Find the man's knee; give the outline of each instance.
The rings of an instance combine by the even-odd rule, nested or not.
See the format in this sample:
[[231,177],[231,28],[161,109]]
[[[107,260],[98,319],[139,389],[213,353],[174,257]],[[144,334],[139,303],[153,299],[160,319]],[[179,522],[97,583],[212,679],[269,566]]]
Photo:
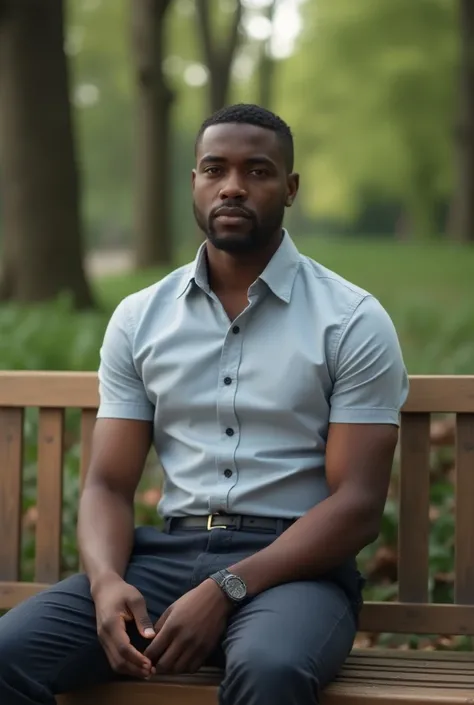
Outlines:
[[47,702],[47,694],[41,686],[33,680],[31,675],[34,656],[28,646],[29,639],[24,630],[15,631],[10,623],[10,615],[0,618],[0,703],[16,702],[20,694],[30,697],[29,702]]
[[316,704],[319,686],[317,670],[310,660],[310,655],[287,650],[256,646],[251,646],[243,652],[233,655],[226,664],[226,673],[222,688],[226,705],[238,705],[242,703],[268,705],[299,703],[303,705]]
[[[15,624],[12,618],[12,614],[8,613],[0,618],[0,677],[15,672],[20,668],[21,662],[26,660],[24,651],[25,641],[27,637],[24,632],[26,625],[18,625],[18,629],[15,629]],[[23,658],[22,655],[22,641],[23,643]]]

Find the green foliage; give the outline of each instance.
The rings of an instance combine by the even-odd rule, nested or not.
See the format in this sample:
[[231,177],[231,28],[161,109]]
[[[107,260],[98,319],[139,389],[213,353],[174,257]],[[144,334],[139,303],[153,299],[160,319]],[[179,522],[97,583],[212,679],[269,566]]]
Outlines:
[[0,369],[67,370],[93,370],[97,368],[99,348],[107,318],[106,313],[75,313],[71,304],[66,298],[51,304],[39,305],[33,308],[25,308],[21,306],[4,306],[0,311],[0,327],[2,334],[0,341]]
[[[290,215],[298,222],[331,222],[334,227],[354,228],[367,209],[374,209],[374,219],[391,229],[400,211],[419,237],[434,235],[440,227],[453,189],[452,158],[457,99],[456,63],[459,43],[455,4],[449,0],[357,0],[320,0],[300,3],[304,26],[292,57],[275,62],[275,98],[272,107],[291,123],[296,139],[297,167],[302,177],[302,202]],[[67,48],[71,59],[74,105],[84,186],[84,212],[90,240],[121,243],[134,241],[134,137],[138,128],[134,106],[134,80],[129,19],[130,2],[69,0]],[[174,159],[169,177],[173,184],[173,224],[180,241],[192,241],[194,230],[190,205],[189,176],[193,163],[192,146],[195,132],[208,110],[206,85],[196,85],[196,72],[206,71],[196,26],[195,6],[192,0],[174,0],[168,18],[165,70],[175,97],[172,110]],[[244,35],[233,75],[231,101],[257,101],[257,58],[259,42]],[[233,0],[210,0],[216,33],[228,23]],[[260,11],[245,9],[246,17]]]
[[280,95],[280,108],[293,124],[299,145],[298,157],[307,178],[304,186],[305,206],[315,214],[331,214],[337,218],[355,219],[366,199],[399,203],[410,218],[419,237],[433,235],[436,207],[450,197],[453,128],[456,106],[456,89],[455,72],[457,47],[456,4],[448,0],[392,0],[386,3],[375,0],[320,0],[303,4],[305,31],[298,51],[283,67],[284,89]]

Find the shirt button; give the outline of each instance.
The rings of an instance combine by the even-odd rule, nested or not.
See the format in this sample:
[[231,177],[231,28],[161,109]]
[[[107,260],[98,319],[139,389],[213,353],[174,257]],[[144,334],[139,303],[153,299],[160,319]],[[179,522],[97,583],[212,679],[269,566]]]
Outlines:
[[239,326],[235,326],[232,328],[232,332],[235,334],[238,334],[240,332],[240,328]]
[[232,477],[232,473],[233,474],[231,469],[226,469],[224,472],[225,477],[228,478]]
[[234,435],[234,430],[231,428],[227,428],[226,430],[226,434],[230,437]]
[[231,385],[232,381],[233,380],[229,377],[225,377],[224,380],[224,384],[227,385]]

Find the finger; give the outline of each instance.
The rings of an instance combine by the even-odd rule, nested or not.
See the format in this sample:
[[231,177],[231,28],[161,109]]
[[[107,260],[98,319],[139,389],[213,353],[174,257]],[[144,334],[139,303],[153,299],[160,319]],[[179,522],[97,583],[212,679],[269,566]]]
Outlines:
[[156,663],[156,668],[158,673],[169,673],[178,672],[175,670],[176,664],[180,661],[187,662],[190,657],[189,650],[177,641],[173,641]]
[[197,672],[205,662],[210,652],[201,646],[199,646],[185,653],[175,662],[174,669],[174,673],[185,674],[192,674]]
[[149,646],[144,650],[144,656],[148,658],[154,666],[157,662],[169,647],[173,639],[171,632],[165,625],[158,633]]
[[111,642],[118,655],[120,661],[125,661],[130,663],[141,669],[150,669],[151,663],[149,659],[143,654],[138,651],[131,643],[125,628],[125,622],[120,617],[110,630],[107,641]]
[[171,607],[168,607],[155,624],[154,628],[156,633],[157,634],[163,627],[171,612]]
[[[177,671],[180,673],[194,674],[201,668],[203,664],[205,659],[201,656],[197,656],[192,659],[190,663],[186,668],[186,665],[184,666],[185,670]],[[182,666],[179,662],[177,665],[178,668],[182,668]]]
[[[195,672],[199,668],[200,664],[200,660],[198,662],[194,652],[193,654],[185,653],[179,658],[174,662],[173,668],[173,673],[182,675],[183,674],[190,674]],[[196,661],[199,665],[193,670],[193,665]]]
[[155,631],[151,620],[149,616],[144,598],[140,595],[137,596],[127,601],[127,606],[132,614],[138,630],[144,638],[151,639],[155,636]]
[[129,675],[138,678],[146,678],[150,676],[151,671],[150,667],[139,667],[130,662],[123,659],[115,645],[111,642],[109,643],[104,643],[103,646],[112,669],[116,672],[125,675]]

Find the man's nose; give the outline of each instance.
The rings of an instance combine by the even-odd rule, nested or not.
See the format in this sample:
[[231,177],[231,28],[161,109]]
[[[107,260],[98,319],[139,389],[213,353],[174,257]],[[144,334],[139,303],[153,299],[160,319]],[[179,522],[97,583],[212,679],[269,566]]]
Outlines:
[[222,200],[233,199],[245,200],[248,195],[245,185],[237,174],[230,174],[225,183],[222,187],[220,193],[220,197]]

